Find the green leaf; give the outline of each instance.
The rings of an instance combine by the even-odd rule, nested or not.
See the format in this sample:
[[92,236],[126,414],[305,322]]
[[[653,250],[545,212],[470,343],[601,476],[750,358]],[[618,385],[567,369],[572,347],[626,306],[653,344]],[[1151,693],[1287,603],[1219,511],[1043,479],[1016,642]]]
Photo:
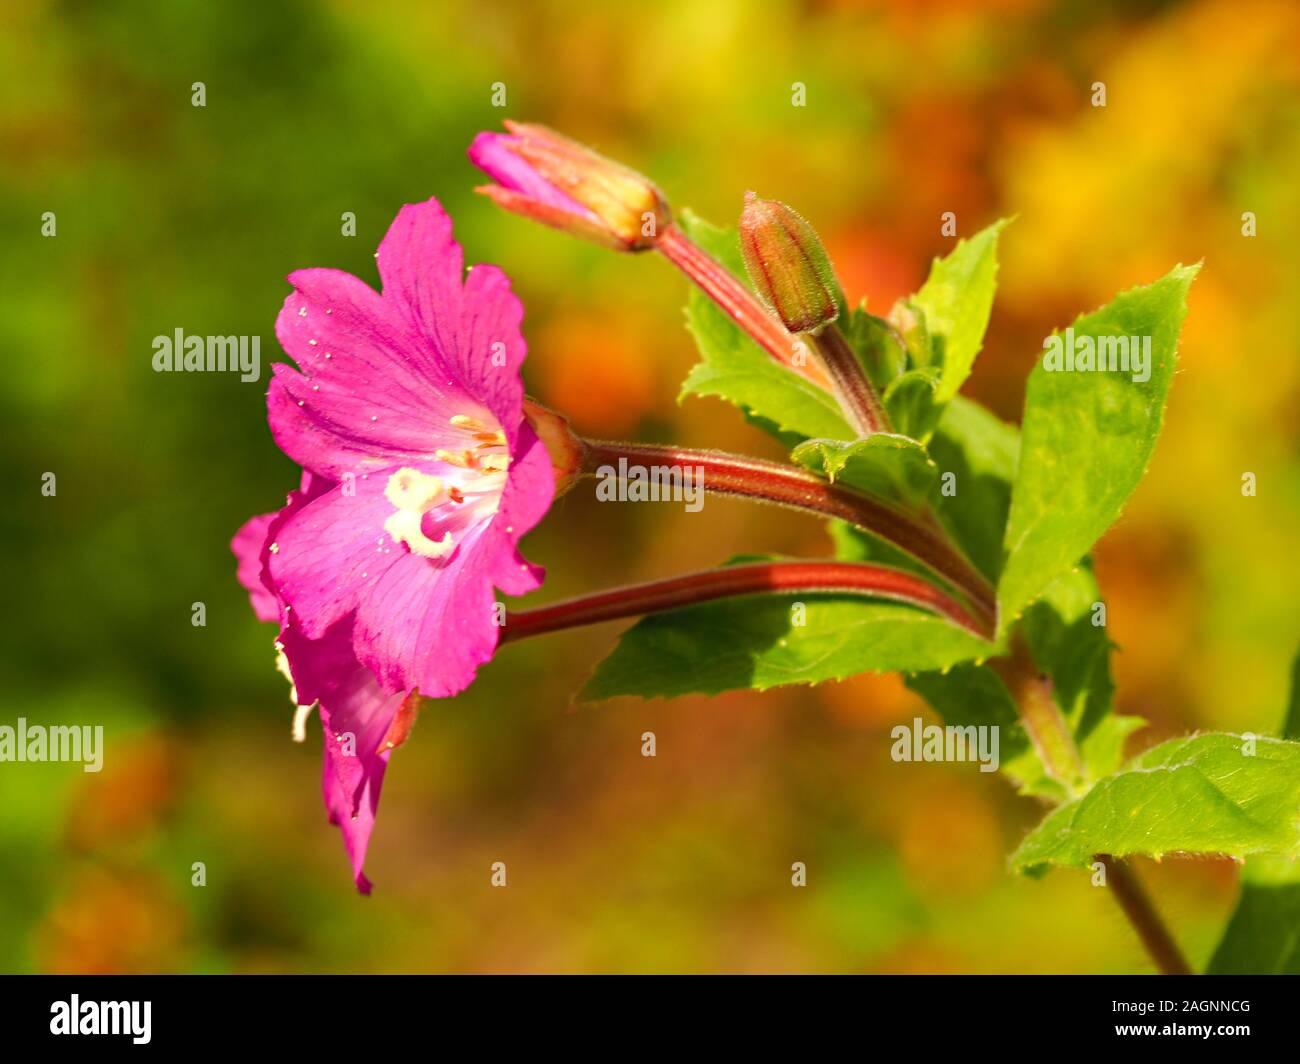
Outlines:
[[1293,858],[1300,855],[1300,743],[1266,738],[1256,739],[1253,755],[1241,736],[1213,733],[1171,740],[1154,747],[1098,783],[1084,795],[1055,809],[1030,833],[1010,859],[1014,869],[1027,872],[1048,865],[1084,867],[1100,852],[1113,855],[1222,854],[1242,859],[1255,854],[1271,854]]
[[924,368],[907,371],[896,378],[885,391],[882,398],[896,432],[927,442],[945,408],[938,402],[939,376],[932,368]]
[[930,334],[935,363],[943,370],[937,397],[942,404],[956,395],[969,374],[981,346],[990,315],[996,285],[998,236],[1009,220],[1004,219],[994,223],[970,238],[962,240],[946,257],[934,260],[927,281],[910,302],[924,312],[925,325]]
[[[761,690],[782,685],[840,679],[867,671],[905,671],[943,669],[960,662],[984,657],[993,647],[928,612],[905,605],[848,596],[782,594],[729,599],[646,617],[625,632],[611,655],[600,663],[581,695],[593,701],[616,696],[671,697],[692,693],[712,694],[746,687]],[[805,607],[804,624],[797,624],[793,606],[801,601]]]
[[1207,967],[1207,974],[1300,974],[1300,860],[1274,857],[1259,857],[1251,860],[1243,871],[1241,896],[1222,938]]
[[925,499],[937,475],[937,469],[924,447],[914,439],[897,434],[878,433],[850,442],[822,439],[808,440],[794,449],[791,456],[793,460],[835,482],[841,482],[881,498],[913,507]]
[[850,347],[854,350],[873,384],[883,392],[908,368],[908,358],[889,322],[866,311],[864,302],[850,311],[837,323]]
[[1131,372],[1048,371],[1041,360],[1029,378],[1021,436],[1020,456],[1005,540],[1005,562],[999,586],[1000,619],[1005,628],[1056,578],[1078,562],[1117,517],[1145,471],[1161,425],[1166,396],[1174,372],[1179,331],[1185,314],[1187,290],[1199,267],[1178,267],[1156,283],[1126,291],[1105,307],[1074,322],[1074,337],[1150,337],[1151,353],[1148,381],[1135,381]]
[[[760,424],[773,429],[779,437],[795,436],[852,439],[856,434],[846,425],[834,396],[779,363],[748,336],[699,289],[692,286],[686,312],[688,326],[703,360],[694,366],[682,386],[679,401],[690,395],[718,397],[738,405]],[[745,276],[735,231],[718,229],[687,211],[677,220],[695,242],[739,277]]]
[[1020,721],[1015,703],[999,676],[989,666],[964,663],[949,670],[919,673],[905,678],[905,685],[922,696],[942,719],[945,725],[996,727],[999,735],[999,769],[1016,784],[1021,793],[1061,798],[1065,793],[1049,781]]
[[889,543],[847,522],[833,519],[826,524],[835,548],[835,558],[845,561],[870,562],[901,569],[918,574],[931,581],[934,577],[924,565],[908,554]]
[[979,405],[958,395],[947,405],[928,449],[941,474],[951,472],[955,477],[955,495],[932,494],[931,500],[937,517],[975,565],[988,578],[996,581],[1001,565],[1003,543],[1019,446],[1018,432]]
[[1300,740],[1300,653],[1298,653],[1292,663],[1290,700],[1283,724],[1282,734],[1284,738]]
[[[1300,974],[1300,860],[1270,857],[1252,859],[1243,869],[1240,899],[1207,969],[1210,974]],[[1300,657],[1299,653],[1293,662],[1291,696],[1283,728],[1283,739],[1300,740]]]
[[[1054,698],[1062,713],[1070,723],[1077,742],[1082,742],[1111,710],[1115,689],[1110,670],[1111,643],[1104,626],[1094,623],[1095,607],[1100,601],[1100,593],[1090,561],[1086,559],[1083,563],[1054,582],[1044,595],[1024,616],[1021,629],[1035,663],[1051,676]],[[1105,775],[1117,769],[1120,763],[1118,758],[1096,775]]]

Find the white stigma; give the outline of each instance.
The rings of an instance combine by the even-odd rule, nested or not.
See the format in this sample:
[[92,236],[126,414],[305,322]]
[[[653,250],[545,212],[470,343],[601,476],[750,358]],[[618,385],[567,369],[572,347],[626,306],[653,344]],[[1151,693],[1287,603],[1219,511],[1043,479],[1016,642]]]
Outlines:
[[438,540],[432,540],[424,534],[421,526],[423,515],[448,497],[442,479],[404,466],[389,477],[384,495],[397,510],[384,522],[384,530],[396,542],[406,544],[411,552],[429,558],[442,558],[453,552],[454,546],[450,533],[446,533]]

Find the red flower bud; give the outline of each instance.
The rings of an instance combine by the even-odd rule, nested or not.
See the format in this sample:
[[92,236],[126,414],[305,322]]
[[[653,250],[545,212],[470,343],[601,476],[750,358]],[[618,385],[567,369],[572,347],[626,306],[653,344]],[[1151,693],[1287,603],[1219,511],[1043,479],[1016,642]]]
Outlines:
[[671,211],[657,187],[645,177],[543,126],[505,121],[510,134],[480,133],[469,150],[470,160],[498,183],[478,188],[504,208],[591,241],[619,250],[636,251],[653,247],[661,230],[672,222]]

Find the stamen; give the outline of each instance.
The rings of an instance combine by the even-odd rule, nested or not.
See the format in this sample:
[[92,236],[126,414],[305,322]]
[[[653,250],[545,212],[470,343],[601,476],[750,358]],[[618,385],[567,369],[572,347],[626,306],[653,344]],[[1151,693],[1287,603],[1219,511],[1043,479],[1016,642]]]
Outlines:
[[274,646],[276,651],[276,668],[289,683],[290,688],[289,693],[290,701],[300,710],[296,689],[283,643],[276,639]]
[[442,449],[436,449],[435,457],[448,464],[464,468],[472,469],[477,467],[477,459],[474,453],[468,450],[464,450],[458,453],[453,452]]
[[292,725],[292,733],[293,741],[297,743],[304,743],[306,736],[306,722],[315,704],[307,705],[300,705],[296,707]]
[[450,424],[456,427],[468,429],[474,432],[485,432],[490,431],[487,425],[477,418],[467,415],[459,414],[452,416],[449,420]]

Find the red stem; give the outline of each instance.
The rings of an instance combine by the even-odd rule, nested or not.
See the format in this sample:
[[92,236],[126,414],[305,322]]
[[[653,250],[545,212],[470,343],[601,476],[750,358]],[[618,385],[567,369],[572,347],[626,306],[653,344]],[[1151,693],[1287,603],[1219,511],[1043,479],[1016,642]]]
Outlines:
[[989,636],[961,605],[930,583],[908,572],[870,564],[820,561],[750,563],[708,570],[596,593],[537,608],[507,613],[500,641],[504,643],[549,632],[633,616],[665,611],[724,598],[758,594],[812,592],[864,595],[906,603],[927,609],[983,639]]
[[951,543],[936,525],[923,522],[894,507],[846,486],[834,484],[797,467],[714,451],[679,448],[674,446],[602,441],[585,441],[584,471],[590,475],[606,464],[617,470],[619,459],[625,459],[628,466],[698,467],[703,470],[701,487],[707,491],[764,501],[807,512],[842,519],[883,538],[927,566],[965,594],[990,630],[995,619],[995,597],[991,585]]
[[893,430],[882,402],[861,363],[836,325],[832,323],[812,336],[822,363],[830,377],[837,397],[851,424],[863,435]]

